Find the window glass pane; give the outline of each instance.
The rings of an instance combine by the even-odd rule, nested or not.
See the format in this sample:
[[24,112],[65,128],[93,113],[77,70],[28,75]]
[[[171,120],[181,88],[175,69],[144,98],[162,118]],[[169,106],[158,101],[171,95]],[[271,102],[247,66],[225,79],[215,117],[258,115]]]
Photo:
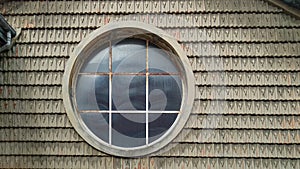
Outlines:
[[176,119],[178,115],[177,113],[167,114],[149,113],[149,118],[148,116],[149,122],[149,143],[150,143],[156,140],[166,133],[167,130],[172,126]]
[[112,109],[115,110],[145,110],[146,108],[145,104],[146,100],[146,77],[144,76],[124,76],[115,75],[112,79],[112,100],[113,104]]
[[179,72],[174,64],[171,59],[171,57],[176,57],[174,54],[167,51],[163,49],[157,48],[157,47],[153,45],[149,45],[149,72],[151,73],[155,72],[156,73],[166,72],[171,73],[177,73]]
[[108,110],[109,106],[108,107],[109,101],[109,96],[108,94],[109,90],[108,85],[109,87],[109,80],[108,76],[88,76],[80,75],[78,77],[76,89],[76,97],[77,105],[79,110]]
[[142,40],[134,39],[128,39],[121,41],[112,46],[112,62],[113,60],[112,67],[112,72],[125,73],[123,72],[130,73],[145,72],[146,66],[146,42]]
[[149,98],[149,110],[154,110],[179,111],[180,109],[182,96],[182,92],[181,81],[179,76],[163,75],[165,76],[158,76],[152,75],[154,76],[149,76],[149,94],[148,92]]
[[89,129],[97,136],[102,140],[106,142],[109,142],[109,114],[107,113],[81,113],[81,117],[84,122]]
[[112,115],[112,144],[117,146],[126,147],[133,147],[145,145],[146,141],[146,123],[145,125],[146,118],[146,114],[144,113],[136,114],[138,113],[123,113],[121,114],[117,113]]
[[95,51],[93,56],[89,57],[82,67],[80,71],[81,72],[86,72],[84,73],[91,72],[109,72],[109,46],[108,44],[105,46],[99,51]]
[[[117,156],[130,157],[134,157],[146,155],[157,151],[171,142],[179,133],[183,126],[181,124],[186,123],[192,109],[192,103],[194,100],[194,79],[188,59],[185,53],[175,39],[171,39],[165,36],[165,32],[150,25],[137,22],[115,22],[96,30],[74,48],[74,52],[70,58],[64,74],[63,88],[64,106],[72,124],[83,139],[100,151]],[[181,125],[175,126],[174,122]]]

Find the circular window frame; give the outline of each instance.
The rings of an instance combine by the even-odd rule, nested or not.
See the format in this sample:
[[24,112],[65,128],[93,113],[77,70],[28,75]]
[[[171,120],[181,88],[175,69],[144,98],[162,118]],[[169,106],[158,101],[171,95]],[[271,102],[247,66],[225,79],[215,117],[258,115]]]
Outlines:
[[[195,86],[194,77],[190,63],[184,51],[175,38],[155,26],[144,23],[133,21],[123,21],[119,22],[113,22],[97,29],[91,33],[78,44],[71,55],[66,65],[62,83],[63,101],[67,115],[71,123],[77,132],[84,140],[95,148],[106,153],[117,156],[128,157],[133,157],[144,156],[156,152],[168,144],[181,132],[189,117],[193,106]],[[99,48],[104,44],[99,42],[100,38],[104,43],[106,40],[117,39],[124,37],[129,37],[136,34],[145,35],[146,40],[147,38],[153,39],[157,38],[164,41],[163,44],[166,44],[166,48],[171,48],[172,51],[177,57],[175,62],[180,64],[179,68],[180,68],[182,83],[182,101],[178,116],[174,123],[162,137],[155,141],[146,145],[140,147],[126,148],[122,148],[108,144],[100,139],[93,133],[87,127],[82,120],[74,105],[72,98],[74,97],[73,92],[76,84],[77,74],[82,65],[83,61],[82,60],[87,58],[92,53],[92,49]],[[118,30],[119,34],[114,31]]]

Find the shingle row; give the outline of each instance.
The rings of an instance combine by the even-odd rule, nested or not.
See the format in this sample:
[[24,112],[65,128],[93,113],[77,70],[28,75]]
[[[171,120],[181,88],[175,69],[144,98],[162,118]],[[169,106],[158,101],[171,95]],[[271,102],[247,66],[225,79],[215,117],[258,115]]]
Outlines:
[[[171,36],[175,38],[181,42],[278,42],[300,42],[300,28],[235,28],[176,28],[174,29],[170,28],[166,28],[165,31]],[[64,42],[76,43],[80,42],[80,41],[95,29],[93,28],[88,29],[64,28],[55,28],[53,29],[26,29],[22,30],[22,36],[16,41],[19,43],[42,43],[57,42],[66,43]]]
[[[221,115],[192,115],[186,125],[186,128],[192,128],[201,130],[202,129],[212,129],[212,133],[214,129],[246,129],[244,130],[253,129],[300,129],[300,116],[296,115],[283,116],[269,115],[258,115],[260,116],[254,115],[225,115],[219,114]],[[205,139],[207,138],[202,138]]]
[[[16,86],[12,89],[14,89],[14,91],[10,91],[11,93],[12,94],[8,96],[11,96],[12,98],[27,99],[46,99],[50,101],[52,99],[56,100],[62,98],[62,87],[60,86],[40,86],[36,85],[28,86],[22,85],[24,86]],[[4,109],[2,109],[3,112],[7,111]],[[1,95],[4,95],[4,93],[1,93]],[[9,101],[8,99],[7,101]],[[1,108],[0,110],[1,112]]]
[[12,26],[16,28],[20,27],[25,28],[98,28],[110,22],[121,21],[138,21],[154,25],[163,28],[192,28],[190,27],[199,28],[211,27],[234,28],[281,28],[283,27],[290,28],[294,27],[299,28],[300,21],[287,14],[279,13],[203,13],[199,14],[195,13],[189,14],[169,14],[165,13],[155,14],[138,14],[133,14],[121,15],[111,14],[106,14],[102,15],[96,14],[57,14],[25,15],[21,15],[17,16],[13,15],[6,16],[7,20]]
[[218,71],[222,72],[229,71],[234,71],[244,73],[267,72],[271,73],[274,72],[292,72],[300,70],[300,58],[297,56],[292,57],[282,56],[278,57],[272,56],[256,56],[252,57],[246,56],[235,57],[215,56],[208,57],[206,56],[202,56],[198,57],[189,57],[190,62],[193,70],[197,72],[199,71],[202,72]]
[[296,86],[300,85],[300,72],[198,72],[194,73],[195,77],[196,85],[212,85],[233,86],[292,86]]
[[21,128],[4,128],[0,129],[1,133],[2,133],[0,137],[1,138],[1,142],[11,142],[15,141],[20,142],[30,141],[35,142],[41,142],[39,143],[45,142],[45,144],[52,142],[68,142],[68,143],[72,142],[76,143],[77,142],[83,142],[83,140],[73,128],[29,128],[23,127]]
[[205,100],[213,100],[217,99],[222,100],[226,99],[229,100],[242,100],[253,101],[257,100],[264,101],[270,101],[270,100],[274,101],[279,100],[292,101],[297,100],[297,102],[300,98],[300,88],[298,87],[272,86],[267,87],[253,86],[245,87],[237,86],[239,87],[227,86],[197,86],[195,91],[195,97],[196,99]]
[[280,116],[280,115],[284,116],[289,115],[299,115],[300,109],[300,101],[286,101],[272,100],[274,101],[268,100],[260,101],[238,100],[231,100],[233,101],[225,100],[196,100],[198,101],[194,101],[193,110],[192,109],[192,114],[210,115],[229,115],[227,114],[234,115],[275,115]]
[[256,144],[177,144],[174,148],[162,154],[165,156],[170,157],[209,157],[211,158],[216,157],[239,158],[249,158],[253,157],[258,158],[286,158],[295,159],[299,160],[300,146],[296,145],[283,145],[277,146],[279,145]]
[[188,143],[192,144],[197,143],[224,143],[222,144],[230,143],[251,144],[255,143],[266,144],[276,144],[280,145],[285,144],[298,144],[300,140],[300,130],[293,130],[289,129],[285,130],[279,129],[280,130],[272,129],[251,129],[247,130],[235,129],[204,129],[200,130],[190,129],[185,129],[173,142],[180,143]]
[[0,120],[1,122],[0,127],[15,127],[20,128],[25,127],[38,127],[36,128],[50,127],[55,128],[53,127],[64,128],[69,128],[72,126],[71,125],[68,118],[66,114],[16,114],[10,113],[8,114],[0,113]]
[[5,2],[8,4],[1,4],[0,8],[2,13],[9,14],[40,14],[63,13],[95,13],[99,14],[110,13],[164,13],[162,12],[171,13],[179,13],[202,12],[278,12],[282,11],[282,10],[267,3],[267,2],[256,0],[250,0],[246,1],[238,0],[227,1],[217,0],[196,0],[198,1],[190,0],[166,0],[152,1],[148,0],[144,1],[127,0],[115,1],[106,1],[90,0],[86,1],[82,0],[69,1],[65,0],[61,1],[37,1],[31,0],[24,3]]
[[8,95],[8,97],[4,98],[2,94],[1,99],[5,99],[4,100],[0,100],[0,113],[19,113],[23,114],[26,113],[30,114],[41,113],[49,113],[64,114],[65,112],[64,106],[62,100],[39,100],[41,99],[33,100],[32,98],[28,98],[31,100],[24,100],[26,99],[18,100],[19,94],[14,91]]
[[157,157],[153,159],[153,163],[154,167],[150,167],[151,169],[156,168],[188,168],[195,169],[200,168],[221,169],[236,168],[259,169],[295,169],[299,168],[299,160],[279,159],[257,158],[209,158],[211,157],[203,158],[167,158]]

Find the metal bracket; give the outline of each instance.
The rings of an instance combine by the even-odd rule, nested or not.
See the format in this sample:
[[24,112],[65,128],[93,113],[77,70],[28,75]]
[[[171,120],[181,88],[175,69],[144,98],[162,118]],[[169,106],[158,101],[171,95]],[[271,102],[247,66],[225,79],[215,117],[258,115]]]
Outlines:
[[6,50],[10,50],[13,45],[17,37],[20,35],[21,29],[17,29],[17,31],[14,30],[8,23],[1,14],[0,17],[0,38],[3,42],[3,46],[2,44],[0,48],[0,53]]

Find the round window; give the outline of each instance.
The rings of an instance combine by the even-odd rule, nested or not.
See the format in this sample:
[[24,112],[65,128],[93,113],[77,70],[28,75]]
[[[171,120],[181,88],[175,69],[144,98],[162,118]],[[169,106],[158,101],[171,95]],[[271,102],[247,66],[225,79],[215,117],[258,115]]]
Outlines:
[[65,71],[63,85],[64,103],[69,118],[76,131],[91,145],[100,150],[113,155],[131,157],[145,155],[156,151],[169,143],[181,131],[189,116],[192,106],[194,98],[194,78],[187,58],[177,41],[163,31],[153,26],[137,22],[116,22],[107,25],[96,30],[80,43],[69,60]]

